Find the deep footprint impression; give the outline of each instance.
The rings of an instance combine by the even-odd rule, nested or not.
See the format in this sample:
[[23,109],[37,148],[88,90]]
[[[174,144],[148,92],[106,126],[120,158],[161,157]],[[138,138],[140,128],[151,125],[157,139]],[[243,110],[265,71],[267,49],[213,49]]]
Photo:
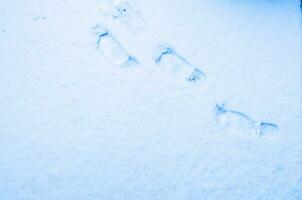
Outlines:
[[165,45],[158,47],[155,53],[155,62],[157,65],[162,66],[176,74],[180,77],[188,81],[193,82],[201,81],[206,79],[206,76],[204,72],[190,63],[183,57],[176,52],[173,48]]
[[97,39],[96,43],[97,49],[99,49],[107,60],[113,64],[117,65],[121,67],[128,67],[137,66],[139,63],[136,58],[128,54],[128,53],[124,48],[112,34],[104,28],[99,25],[98,25],[94,27],[94,30],[97,35]]
[[216,114],[215,116],[220,127],[228,132],[230,132],[234,134],[240,133],[240,134],[244,133],[244,134],[260,136],[266,135],[270,135],[277,132],[279,129],[277,125],[273,123],[256,121],[251,118],[247,115],[241,112],[233,110],[226,109],[224,104],[220,105],[216,104]]

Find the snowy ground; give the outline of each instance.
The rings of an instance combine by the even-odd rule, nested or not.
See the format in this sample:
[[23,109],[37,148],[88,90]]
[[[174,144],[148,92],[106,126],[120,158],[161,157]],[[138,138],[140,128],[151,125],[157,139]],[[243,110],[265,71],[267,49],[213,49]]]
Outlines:
[[[276,1],[257,0],[253,1],[239,0],[164,0],[135,0],[123,1],[97,0],[78,1],[66,0],[1,0],[0,7],[0,200],[109,200],[143,200],[219,200],[302,200],[302,153],[301,26],[301,17],[298,0]],[[187,75],[194,67],[202,71],[205,76],[195,82],[186,80]],[[257,136],[260,121],[274,123],[279,129],[269,127],[265,133]],[[224,103],[228,111],[216,116],[215,105]],[[157,49],[164,44],[175,50],[169,54]],[[156,55],[163,55],[164,61],[156,62]],[[176,64],[182,69],[177,74]],[[218,120],[227,120],[225,124]]]

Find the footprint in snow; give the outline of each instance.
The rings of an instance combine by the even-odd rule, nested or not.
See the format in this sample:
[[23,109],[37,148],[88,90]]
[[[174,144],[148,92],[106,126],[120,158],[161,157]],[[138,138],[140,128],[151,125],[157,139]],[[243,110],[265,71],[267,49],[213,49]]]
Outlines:
[[94,27],[95,34],[96,32],[97,38],[96,45],[98,50],[100,50],[104,57],[110,62],[121,67],[130,67],[137,66],[139,63],[135,57],[131,56],[113,35],[107,30],[99,25],[98,25]]
[[136,1],[132,0],[103,0],[101,6],[102,4],[101,12],[102,12],[107,16],[111,17],[113,20],[118,22],[122,24],[132,31],[133,33],[137,33],[143,30],[145,26],[145,22],[140,11],[140,9]]
[[256,121],[252,119],[247,115],[241,112],[233,110],[226,109],[224,104],[220,105],[217,104],[215,109],[216,111],[216,118],[220,127],[228,132],[230,132],[234,134],[244,134],[260,136],[266,135],[270,135],[277,132],[279,129],[277,125],[273,123]]
[[165,68],[171,71],[176,74],[181,78],[190,82],[196,82],[205,81],[206,77],[206,74],[200,69],[194,66],[190,63],[183,57],[179,54],[171,47],[166,45],[162,45],[156,49],[155,55],[155,59],[154,59],[156,64]]

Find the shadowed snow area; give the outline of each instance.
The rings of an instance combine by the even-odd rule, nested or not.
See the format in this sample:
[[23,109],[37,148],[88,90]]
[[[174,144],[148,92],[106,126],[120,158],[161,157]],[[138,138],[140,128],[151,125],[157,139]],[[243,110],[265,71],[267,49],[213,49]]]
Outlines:
[[59,0],[2,0],[0,4],[0,199],[8,200],[227,200],[299,200],[302,196],[302,158],[301,17],[299,0],[286,1],[244,0],[151,0],[89,0],[85,1]]

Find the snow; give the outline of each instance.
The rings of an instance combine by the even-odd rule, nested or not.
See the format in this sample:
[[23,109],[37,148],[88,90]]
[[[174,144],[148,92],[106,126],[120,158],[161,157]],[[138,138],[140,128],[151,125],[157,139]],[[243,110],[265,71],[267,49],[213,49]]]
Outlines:
[[[246,199],[298,200],[302,198],[302,149],[301,38],[301,17],[299,0],[277,1],[211,0],[166,1],[156,0],[90,0],[86,1],[32,0],[2,0],[0,9],[0,199],[45,200],[60,199],[64,200],[133,199],[185,200]],[[199,70],[198,78],[189,78],[194,70]],[[168,55],[162,47],[173,49]],[[161,55],[164,60],[157,60]]]

